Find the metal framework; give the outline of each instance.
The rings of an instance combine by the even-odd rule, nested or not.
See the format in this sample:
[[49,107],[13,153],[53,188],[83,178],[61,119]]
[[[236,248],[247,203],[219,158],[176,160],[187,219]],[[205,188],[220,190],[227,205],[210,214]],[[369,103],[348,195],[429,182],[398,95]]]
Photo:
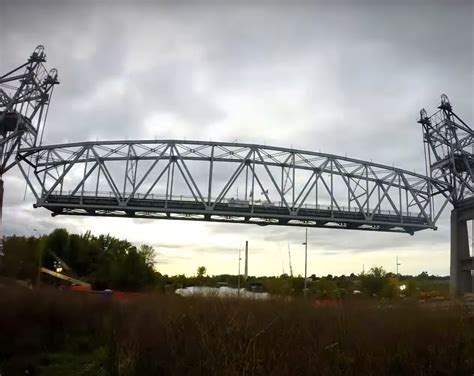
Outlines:
[[435,182],[435,188],[432,195],[441,194],[456,207],[464,201],[474,197],[473,173],[474,169],[474,131],[454,112],[447,96],[443,93],[439,110],[429,117],[423,108],[420,112],[420,118],[419,122],[423,128],[423,136],[425,148],[425,159],[428,173]]
[[32,147],[41,143],[44,127],[47,117],[48,109],[54,86],[59,83],[57,69],[52,69],[48,72],[43,64],[46,60],[46,55],[43,46],[38,46],[31,55],[27,62],[0,77],[0,177],[15,164],[16,151],[21,146]]
[[[160,141],[125,141],[91,142],[45,146],[21,149],[17,157],[20,169],[37,200],[36,207],[44,207],[57,214],[177,219],[242,223],[305,226],[412,233],[427,228],[434,229],[438,215],[431,198],[432,180],[425,176],[400,169],[349,158],[314,152],[250,144],[170,140]],[[30,178],[27,173],[28,165],[33,173]]]

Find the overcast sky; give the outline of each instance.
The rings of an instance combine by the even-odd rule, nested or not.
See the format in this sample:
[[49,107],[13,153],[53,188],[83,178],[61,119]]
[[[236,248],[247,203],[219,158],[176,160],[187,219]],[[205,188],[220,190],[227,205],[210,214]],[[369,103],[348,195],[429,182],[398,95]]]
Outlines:
[[[416,122],[421,107],[433,113],[443,92],[448,95],[457,113],[470,125],[473,119],[474,59],[473,1],[332,1],[245,2],[241,5],[225,5],[221,2],[164,2],[152,5],[145,2],[69,2],[0,0],[0,74],[23,63],[38,43],[45,45],[49,66],[58,68],[61,82],[52,99],[45,136],[45,143],[114,139],[181,138],[201,140],[250,142],[333,153],[423,172],[424,166],[421,130]],[[25,183],[16,170],[6,175],[3,227],[7,234],[47,233],[59,226],[74,232],[110,233],[138,244],[152,244],[157,252],[157,269],[162,272],[194,274],[199,265],[205,265],[210,274],[237,273],[238,248],[243,249],[246,239],[250,242],[249,274],[259,275],[288,273],[287,247],[290,243],[294,272],[303,273],[303,253],[304,229],[280,227],[104,218],[51,217],[45,209],[32,209],[33,196],[25,190]],[[445,275],[449,273],[449,212],[439,222],[439,231],[424,230],[413,236],[408,235],[315,229],[309,231],[309,274],[347,274],[380,264],[392,272],[395,267],[395,256],[399,255],[402,273],[428,272]]]

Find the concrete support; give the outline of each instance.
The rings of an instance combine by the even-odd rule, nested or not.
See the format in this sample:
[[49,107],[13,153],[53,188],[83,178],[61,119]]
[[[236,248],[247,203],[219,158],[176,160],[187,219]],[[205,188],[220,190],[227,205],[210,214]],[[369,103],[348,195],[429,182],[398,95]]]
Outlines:
[[473,279],[471,275],[471,270],[474,270],[473,258],[470,253],[469,246],[469,241],[467,221],[474,220],[474,205],[461,206],[451,211],[451,244],[450,277],[450,291],[452,295],[459,296],[464,294],[473,292]]
[[1,258],[3,255],[3,235],[4,237],[3,230],[3,224],[2,220],[3,204],[4,186],[2,178],[0,174],[0,265],[1,263]]

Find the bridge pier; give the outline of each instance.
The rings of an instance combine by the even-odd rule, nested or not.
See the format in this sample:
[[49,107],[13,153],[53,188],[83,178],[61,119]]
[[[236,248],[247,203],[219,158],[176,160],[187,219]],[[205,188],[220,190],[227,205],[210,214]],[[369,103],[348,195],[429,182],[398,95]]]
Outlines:
[[4,185],[2,175],[0,175],[0,267],[2,263],[2,256],[4,256],[3,249],[3,241],[4,235],[3,228],[4,228],[3,224],[3,220],[2,216],[3,212],[3,205]]
[[450,291],[452,295],[457,296],[473,292],[473,278],[470,271],[474,270],[474,259],[470,253],[467,221],[474,220],[474,205],[472,202],[468,205],[462,205],[451,211],[451,244],[450,267]]

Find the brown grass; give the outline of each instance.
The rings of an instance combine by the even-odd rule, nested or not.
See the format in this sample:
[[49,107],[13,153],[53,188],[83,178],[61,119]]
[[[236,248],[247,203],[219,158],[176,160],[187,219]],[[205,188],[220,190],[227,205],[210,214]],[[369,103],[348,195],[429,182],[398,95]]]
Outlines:
[[248,301],[232,299],[204,298],[183,298],[175,296],[158,295],[132,302],[106,302],[95,296],[73,295],[67,292],[45,290],[39,291],[9,291],[0,291],[0,305],[2,312],[0,323],[0,373],[7,369],[16,370],[29,366],[41,370],[41,354],[62,351],[74,339],[81,338],[74,350],[79,355],[103,346],[107,351],[102,367],[110,375],[389,375],[437,375],[472,374],[474,369],[474,325],[457,304],[425,307],[415,302],[381,303],[373,301],[348,301],[332,307],[317,307],[303,300]]

